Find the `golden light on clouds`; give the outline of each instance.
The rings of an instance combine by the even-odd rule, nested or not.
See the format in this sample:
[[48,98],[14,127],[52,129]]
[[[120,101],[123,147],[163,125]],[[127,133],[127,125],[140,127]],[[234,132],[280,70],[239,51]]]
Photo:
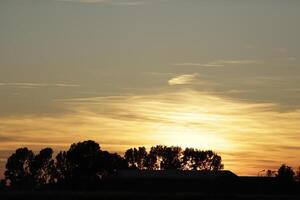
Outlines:
[[168,81],[168,84],[172,86],[173,85],[181,85],[190,84],[196,81],[194,80],[197,80],[198,74],[187,74],[183,75],[180,75],[173,78]]
[[286,112],[278,111],[276,104],[259,104],[234,100],[192,90],[184,90],[177,92],[167,92],[159,94],[102,97],[62,100],[55,102],[69,111],[55,116],[19,116],[2,118],[0,122],[1,132],[1,144],[2,149],[12,150],[20,146],[28,146],[32,148],[39,148],[45,146],[51,146],[57,149],[63,149],[68,147],[70,143],[88,139],[96,140],[105,149],[113,151],[122,152],[128,147],[143,145],[147,147],[158,144],[188,146],[204,149],[211,149],[221,154],[224,160],[225,168],[232,170],[240,174],[254,174],[261,169],[277,167],[282,162],[296,166],[300,153],[294,149],[300,149],[298,142],[300,138],[299,130],[300,110],[293,110]]

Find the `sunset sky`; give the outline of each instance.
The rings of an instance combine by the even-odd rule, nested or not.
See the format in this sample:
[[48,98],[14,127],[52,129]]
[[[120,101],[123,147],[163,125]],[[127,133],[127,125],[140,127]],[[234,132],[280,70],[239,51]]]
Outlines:
[[0,0],[0,174],[2,174],[7,157],[17,148],[26,146],[36,151],[41,148],[50,146],[57,150],[65,150],[72,143],[89,139],[97,141],[103,149],[120,153],[130,147],[143,146],[149,147],[156,144],[173,145],[203,149],[212,149],[222,156],[225,168],[241,175],[255,175],[263,169],[277,169],[283,162],[296,168],[300,163],[300,0],[294,0],[140,0]]

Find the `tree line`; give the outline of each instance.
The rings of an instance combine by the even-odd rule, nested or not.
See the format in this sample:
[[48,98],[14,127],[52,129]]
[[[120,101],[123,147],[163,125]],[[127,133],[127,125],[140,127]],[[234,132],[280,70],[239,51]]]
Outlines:
[[53,148],[45,148],[36,154],[31,150],[27,148],[19,148],[8,158],[4,175],[5,178],[1,181],[2,186],[13,188],[31,189],[47,187],[61,188],[66,187],[91,187],[100,183],[103,178],[112,175],[117,171],[126,169],[145,170],[168,170],[172,169],[181,170],[221,170],[224,166],[222,162],[221,156],[210,150],[204,151],[198,149],[190,148],[183,149],[176,146],[164,146],[160,145],[152,146],[148,153],[145,147],[132,148],[127,150],[122,157],[119,154],[101,150],[100,145],[94,141],[89,140],[72,144],[68,150],[59,152],[55,157]]
[[282,164],[277,171],[273,171],[269,170],[266,171],[266,176],[269,177],[273,177],[275,176],[279,181],[284,183],[296,181],[296,182],[300,182],[300,166],[296,171],[291,167],[287,165],[283,164]]

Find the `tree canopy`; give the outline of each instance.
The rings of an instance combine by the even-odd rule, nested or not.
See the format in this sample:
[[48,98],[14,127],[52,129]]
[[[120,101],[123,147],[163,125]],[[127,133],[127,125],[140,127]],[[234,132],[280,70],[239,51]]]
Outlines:
[[24,188],[28,187],[39,188],[49,185],[59,185],[77,187],[88,187],[101,181],[102,178],[114,174],[116,171],[124,169],[149,170],[168,170],[172,169],[179,170],[222,170],[223,166],[221,157],[212,151],[206,151],[190,148],[182,149],[182,147],[157,145],[150,148],[149,152],[143,147],[131,148],[126,151],[123,157],[116,153],[111,153],[107,151],[102,151],[100,145],[94,141],[89,140],[72,144],[68,150],[59,152],[53,157],[54,150],[50,148],[45,148],[36,154],[27,148],[19,148],[7,160],[4,182],[14,188]]
[[34,157],[34,153],[30,150],[27,148],[19,148],[9,157],[6,164],[5,179],[9,181],[9,184],[13,187],[18,187],[28,185],[28,183],[32,183],[31,177],[32,179],[31,167]]
[[278,169],[277,177],[279,181],[280,180],[282,182],[292,182],[294,179],[295,172],[293,171],[292,167],[288,166],[284,164]]
[[212,151],[204,151],[192,148],[187,148],[184,150],[180,147],[173,146],[169,147],[160,145],[158,145],[151,148],[148,154],[145,147],[141,147],[128,149],[125,153],[125,158],[130,168],[136,169],[163,170],[176,169],[187,170],[220,170],[224,168],[221,157]]

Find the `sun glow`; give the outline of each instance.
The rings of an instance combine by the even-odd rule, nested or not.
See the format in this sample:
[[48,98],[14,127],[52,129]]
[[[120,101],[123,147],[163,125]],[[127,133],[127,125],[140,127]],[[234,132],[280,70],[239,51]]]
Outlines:
[[[208,122],[220,122],[223,118],[222,116],[218,116],[213,114],[205,113],[201,113],[196,111],[184,112],[176,112],[176,110],[174,113],[170,114],[170,116],[166,117],[172,120],[176,121],[180,123],[191,123]],[[196,108],[186,108],[186,110],[196,110]]]
[[154,126],[155,133],[158,140],[162,141],[163,144],[168,145],[175,145],[180,146],[184,148],[187,147],[191,147],[205,150],[212,149],[218,151],[222,151],[231,150],[235,147],[231,142],[213,133],[210,133],[208,130],[179,125],[168,125],[160,124]]

